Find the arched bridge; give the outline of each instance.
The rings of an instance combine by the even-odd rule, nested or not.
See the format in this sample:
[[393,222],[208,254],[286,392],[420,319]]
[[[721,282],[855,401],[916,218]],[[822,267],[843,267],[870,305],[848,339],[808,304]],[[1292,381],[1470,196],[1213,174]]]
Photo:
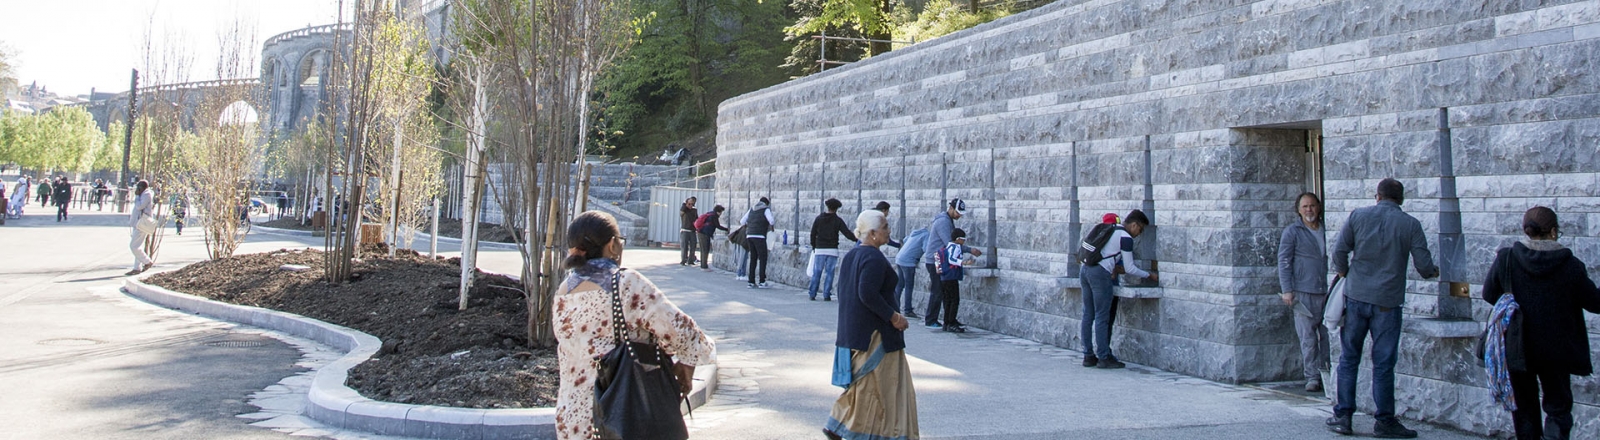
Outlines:
[[[264,132],[270,134],[293,132],[305,126],[307,121],[316,118],[328,95],[327,82],[337,35],[343,32],[346,43],[350,37],[350,25],[309,26],[268,38],[262,48],[260,78],[241,78],[159,85],[140,88],[137,94],[140,115],[170,109],[181,112],[183,124],[192,128],[195,120],[215,120],[226,107],[238,108],[238,102],[242,102],[255,112]],[[106,130],[113,121],[127,121],[128,93],[124,92],[110,98],[72,105],[87,108],[102,129]],[[218,96],[244,97],[226,103],[216,102]]]
[[[217,120],[224,108],[235,107],[241,102],[260,117],[265,114],[259,110],[263,96],[260,90],[260,81],[255,78],[215,80],[141,87],[137,92],[138,110],[141,116],[155,112],[172,111],[179,112],[183,126],[192,128],[196,120]],[[74,105],[88,110],[102,130],[108,130],[112,122],[127,122],[129,93],[123,92],[110,98]]]

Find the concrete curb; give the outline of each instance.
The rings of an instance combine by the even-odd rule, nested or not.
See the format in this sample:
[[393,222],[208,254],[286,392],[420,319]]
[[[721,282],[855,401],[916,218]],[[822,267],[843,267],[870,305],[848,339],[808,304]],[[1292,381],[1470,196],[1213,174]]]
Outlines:
[[295,230],[267,227],[259,225],[252,225],[252,231],[258,231],[271,234],[297,236],[310,237],[314,236],[312,231]]
[[[229,304],[177,292],[144,283],[135,277],[126,277],[124,287],[128,295],[165,307],[232,322],[274,330],[309,339],[345,351],[346,355],[317,371],[307,395],[306,416],[331,426],[383,435],[448,439],[555,439],[555,408],[506,409],[473,409],[389,403],[366,398],[345,385],[349,370],[372,356],[382,346],[378,338],[356,330],[293,314],[262,308]],[[694,388],[689,397],[691,407],[703,406],[717,387],[717,366],[713,364],[696,369]]]
[[[478,241],[479,248],[489,248],[505,250],[519,250],[518,245],[514,243],[508,243],[484,241]],[[419,241],[425,243],[430,239],[431,235],[423,232],[417,232],[412,244],[414,245]],[[437,239],[441,242],[454,243],[460,243],[461,239],[441,236]]]

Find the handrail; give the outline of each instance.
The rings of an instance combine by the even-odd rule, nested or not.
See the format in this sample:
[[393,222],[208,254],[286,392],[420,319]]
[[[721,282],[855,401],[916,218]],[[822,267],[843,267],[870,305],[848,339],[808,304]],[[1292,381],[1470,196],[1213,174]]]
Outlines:
[[270,46],[287,39],[316,34],[324,34],[343,31],[348,31],[352,28],[350,23],[327,24],[326,25],[312,26],[283,33],[271,37],[264,42],[263,47]]
[[[261,83],[259,78],[236,78],[232,79],[212,80],[161,85],[142,87],[137,90],[142,95],[153,92],[218,87],[251,86],[259,86]],[[114,97],[98,101],[107,101],[113,99],[126,99],[128,92],[122,92],[115,95]],[[83,104],[87,105],[97,101],[91,101]]]

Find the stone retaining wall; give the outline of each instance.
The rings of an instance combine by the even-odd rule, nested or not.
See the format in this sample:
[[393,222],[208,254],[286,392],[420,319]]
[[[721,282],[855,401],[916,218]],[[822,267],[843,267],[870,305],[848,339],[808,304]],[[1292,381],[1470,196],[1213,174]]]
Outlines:
[[[1521,212],[1534,205],[1552,206],[1562,217],[1563,241],[1600,273],[1600,78],[1593,61],[1600,55],[1600,1],[1279,0],[1246,2],[1183,2],[1132,0],[1063,0],[1016,16],[725,101],[718,110],[718,197],[736,220],[760,195],[772,198],[779,231],[798,241],[827,196],[841,199],[847,219],[879,200],[892,202],[895,236],[925,225],[949,197],[964,198],[970,209],[957,225],[969,231],[969,244],[992,252],[996,276],[969,280],[963,287],[963,320],[973,325],[1066,347],[1078,347],[1079,292],[1058,279],[1076,274],[1067,252],[1101,213],[1146,209],[1160,229],[1149,259],[1158,260],[1164,293],[1160,299],[1123,300],[1113,347],[1120,358],[1165,369],[1231,382],[1298,379],[1299,365],[1289,310],[1278,301],[1274,258],[1280,231],[1293,220],[1294,195],[1313,187],[1307,145],[1318,143],[1329,227],[1337,231],[1351,210],[1371,204],[1377,180],[1393,176],[1408,185],[1405,209],[1422,220],[1447,281],[1467,282],[1476,296],[1493,251],[1518,237]],[[1488,433],[1509,430],[1509,416],[1490,407],[1483,372],[1465,358],[1470,341],[1454,322],[1485,319],[1487,303],[1448,296],[1446,285],[1410,274],[1399,383],[1402,415]],[[1577,438],[1600,438],[1600,379],[1577,378]],[[796,284],[805,260],[773,237],[775,279]],[[731,261],[726,244],[717,245],[719,267]],[[1600,319],[1590,316],[1591,339],[1599,341]]]

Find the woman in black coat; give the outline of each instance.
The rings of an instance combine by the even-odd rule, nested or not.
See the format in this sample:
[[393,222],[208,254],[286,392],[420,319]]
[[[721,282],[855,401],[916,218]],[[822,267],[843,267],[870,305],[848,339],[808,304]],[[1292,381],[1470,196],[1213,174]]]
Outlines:
[[[1528,238],[1498,252],[1484,284],[1484,300],[1494,305],[1506,292],[1513,294],[1522,315],[1523,349],[1527,370],[1509,372],[1517,409],[1512,414],[1518,439],[1568,439],[1573,425],[1571,375],[1586,376],[1592,374],[1591,354],[1583,312],[1600,313],[1600,291],[1588,276],[1585,263],[1556,241],[1559,237],[1558,218],[1552,210],[1543,206],[1530,209],[1524,215],[1523,229]],[[1540,419],[1540,390],[1544,393],[1543,405],[1544,421]]]

